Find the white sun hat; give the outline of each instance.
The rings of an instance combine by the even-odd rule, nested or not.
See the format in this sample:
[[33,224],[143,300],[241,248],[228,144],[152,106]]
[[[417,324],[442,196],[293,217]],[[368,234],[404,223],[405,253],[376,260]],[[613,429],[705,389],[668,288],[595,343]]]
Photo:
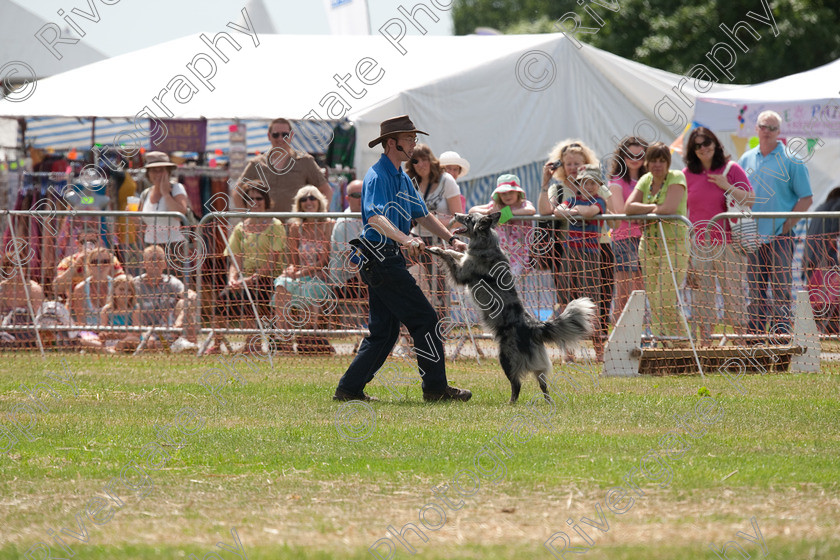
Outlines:
[[452,151],[448,151],[441,154],[439,158],[438,157],[441,166],[452,165],[460,166],[462,170],[458,178],[459,180],[467,175],[470,169],[470,165],[468,161],[460,156],[457,152]]

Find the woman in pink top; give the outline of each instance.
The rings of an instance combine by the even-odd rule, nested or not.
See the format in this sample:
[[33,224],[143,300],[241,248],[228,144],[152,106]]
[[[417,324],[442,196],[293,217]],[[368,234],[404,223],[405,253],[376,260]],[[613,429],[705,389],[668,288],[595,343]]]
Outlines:
[[687,207],[690,220],[693,224],[691,238],[691,269],[696,273],[699,286],[692,294],[692,321],[698,330],[701,344],[709,343],[716,321],[716,281],[720,284],[724,305],[724,323],[737,331],[741,331],[747,322],[746,307],[746,291],[741,283],[745,277],[745,262],[744,255],[736,251],[731,242],[730,226],[727,219],[712,223],[711,219],[716,215],[728,210],[726,195],[733,197],[740,204],[751,207],[756,200],[746,172],[726,154],[716,135],[704,126],[692,130],[685,145],[684,158],[687,167],[683,170],[687,183]]
[[[614,315],[617,319],[621,314],[633,290],[644,290],[643,275],[639,265],[639,244],[642,234],[641,225],[636,221],[623,220],[612,231],[611,238],[613,251],[615,256],[616,288]],[[609,186],[611,193],[608,203],[608,211],[612,214],[623,214],[625,205],[639,178],[647,172],[644,162],[645,151],[647,143],[633,135],[622,140],[612,157]]]

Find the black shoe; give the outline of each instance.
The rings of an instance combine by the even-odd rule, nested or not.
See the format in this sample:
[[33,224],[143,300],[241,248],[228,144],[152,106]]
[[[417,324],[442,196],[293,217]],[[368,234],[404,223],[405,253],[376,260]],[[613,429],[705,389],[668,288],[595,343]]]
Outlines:
[[380,400],[376,397],[367,395],[363,392],[359,395],[347,392],[337,388],[332,400],[341,401],[354,401],[356,400],[368,402],[375,402]]
[[466,402],[470,400],[472,393],[468,390],[460,389],[451,386],[447,386],[443,393],[430,393],[424,392],[423,395],[424,401],[444,401],[453,400]]

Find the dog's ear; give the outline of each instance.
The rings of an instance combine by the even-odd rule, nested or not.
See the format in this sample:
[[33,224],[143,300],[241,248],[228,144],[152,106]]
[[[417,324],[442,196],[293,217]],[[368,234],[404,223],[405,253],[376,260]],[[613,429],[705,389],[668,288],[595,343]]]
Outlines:
[[497,224],[501,216],[500,212],[495,212],[488,215],[481,217],[478,221],[476,225],[476,230],[488,230]]

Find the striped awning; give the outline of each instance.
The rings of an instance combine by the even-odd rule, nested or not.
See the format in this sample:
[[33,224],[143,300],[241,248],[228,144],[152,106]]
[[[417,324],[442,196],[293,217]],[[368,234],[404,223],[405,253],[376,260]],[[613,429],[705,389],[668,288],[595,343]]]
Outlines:
[[[128,130],[133,130],[132,120],[123,118],[95,119],[95,139],[91,142],[94,131],[94,121],[90,118],[68,118],[32,117],[26,119],[26,142],[37,148],[47,149],[51,148],[60,150],[74,148],[78,150],[88,150],[95,144],[107,145],[113,143],[115,135]],[[141,139],[147,146],[149,141],[147,125],[145,137]]]
[[[318,122],[312,121],[299,121],[291,120],[295,132],[293,145],[296,149],[310,153],[322,153],[324,148],[315,139],[324,137],[328,138],[336,123],[329,121]],[[271,146],[268,137],[268,126],[271,120],[240,120],[246,127],[246,135],[247,149],[249,153],[262,152],[269,150]],[[226,154],[229,147],[229,133],[230,127],[236,121],[230,120],[214,120],[208,122],[206,152],[214,152],[221,149]]]
[[[476,205],[485,204],[491,200],[491,196],[496,187],[497,178],[501,173],[459,181],[462,193],[467,199],[466,209]],[[540,193],[544,161],[537,161],[505,171],[503,173],[512,173],[519,177],[521,186],[526,192],[526,198],[536,205]]]
[[[113,145],[118,134],[134,130],[133,120],[117,118],[98,118],[94,120],[90,118],[66,118],[32,117],[27,119],[26,142],[37,148],[62,150],[74,148],[80,151],[88,150],[95,144],[106,146]],[[332,121],[292,121],[295,132],[294,148],[311,153],[323,152],[322,145],[317,142],[318,138],[328,138],[336,123]],[[229,148],[230,127],[236,122],[232,120],[210,120],[207,127],[206,152],[213,153],[219,150],[226,154]],[[246,127],[246,139],[248,153],[265,152],[271,147],[268,138],[268,125],[271,120],[241,120]],[[146,149],[150,149],[149,125],[147,120],[146,127],[138,137]]]

